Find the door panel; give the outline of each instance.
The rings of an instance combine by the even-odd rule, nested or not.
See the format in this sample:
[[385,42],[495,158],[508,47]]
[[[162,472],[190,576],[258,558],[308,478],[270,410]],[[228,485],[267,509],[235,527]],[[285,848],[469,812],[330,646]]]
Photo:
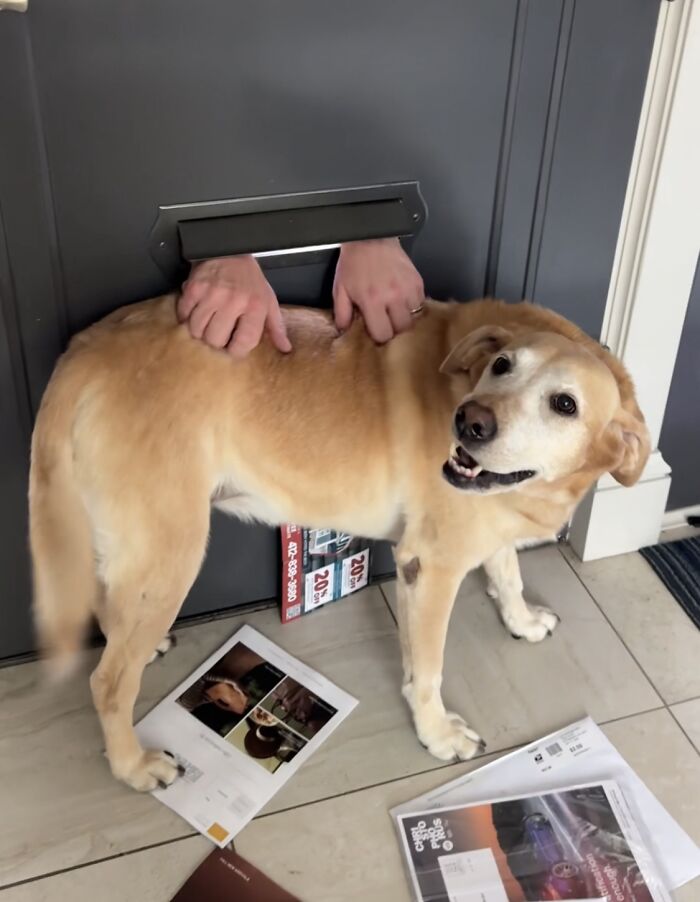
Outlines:
[[476,295],[482,290],[516,5],[509,0],[447,1],[434,6],[420,2],[392,5],[363,0],[349,5],[309,0],[290,4],[278,2],[193,4],[188,0],[125,1],[108,5],[76,0],[33,0],[31,28],[37,81],[49,158],[70,329],[74,331],[120,303],[166,287],[147,250],[147,237],[159,204],[419,179],[431,212],[417,255],[432,292]]
[[524,295],[569,317],[597,338],[603,316],[632,155],[659,5],[658,0],[610,3],[605,0],[588,0],[567,6],[562,22],[558,71],[555,75],[548,127],[551,137],[545,144],[543,170]]
[[0,208],[0,428],[2,432],[0,444],[0,658],[30,649],[32,637],[29,601],[30,594],[29,565],[27,541],[27,506],[26,489],[28,469],[29,409],[13,306],[11,302],[12,293],[3,226],[2,208]]
[[668,511],[700,505],[700,478],[698,438],[698,398],[700,394],[700,311],[700,261],[699,257],[686,315],[660,438],[659,445],[665,458],[669,462],[673,475],[667,507]]
[[[446,2],[432,9],[420,2],[406,3],[399,18],[395,8],[367,1],[345,6],[308,1],[291,5],[271,1],[235,7],[221,1],[201,6],[184,0],[96,5],[74,0],[58,5],[34,0],[31,25],[37,85],[48,152],[69,332],[74,332],[117,305],[170,287],[149,256],[147,238],[160,204],[419,179],[431,216],[416,250],[417,261],[433,294],[479,295],[484,282],[501,133],[501,114],[505,101],[516,7],[507,0],[472,3]],[[275,530],[240,525],[215,514],[207,562],[189,598],[186,613],[274,596],[278,589],[278,538]],[[375,573],[391,571],[391,556],[384,548],[375,555]]]
[[[174,287],[149,256],[148,239],[159,205],[418,179],[430,216],[414,247],[414,257],[433,296],[468,298],[494,292],[515,301],[527,295],[563,312],[598,334],[659,0],[585,0],[443,0],[438,4],[407,0],[395,4],[260,1],[236,5],[226,0],[158,0],[97,4],[89,0],[31,0],[28,14],[0,16],[0,95],[6,139],[0,143],[0,198],[6,235],[6,262],[0,257],[0,283],[13,286],[3,301],[18,334],[8,337],[8,369],[19,389],[1,397],[13,437],[7,448],[8,515],[0,523],[4,536],[23,534],[27,431],[56,357],[69,335],[117,306]],[[242,525],[215,514],[208,558],[184,612],[203,612],[272,596],[278,592],[278,541],[276,531]],[[21,559],[10,614],[12,629],[0,655],[30,648],[26,557]],[[319,269],[309,265],[271,274],[282,296],[324,304],[330,300],[328,287],[316,298]],[[392,559],[384,547],[376,556],[375,574],[390,572]],[[13,413],[8,404],[21,394],[26,409]]]

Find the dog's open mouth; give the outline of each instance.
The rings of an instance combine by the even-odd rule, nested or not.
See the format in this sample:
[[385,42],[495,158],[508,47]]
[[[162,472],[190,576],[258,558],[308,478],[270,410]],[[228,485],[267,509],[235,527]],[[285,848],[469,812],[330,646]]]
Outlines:
[[535,470],[521,470],[508,473],[496,473],[484,469],[461,445],[457,445],[449,458],[443,466],[443,476],[449,483],[457,488],[484,491],[496,486],[511,486],[522,482],[535,476]]

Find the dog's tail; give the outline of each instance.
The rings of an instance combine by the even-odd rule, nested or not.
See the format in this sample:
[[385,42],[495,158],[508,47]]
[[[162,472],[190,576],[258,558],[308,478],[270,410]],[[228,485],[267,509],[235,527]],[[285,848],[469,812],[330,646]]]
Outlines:
[[34,582],[34,619],[41,651],[46,656],[50,675],[57,678],[68,675],[75,667],[86,630],[94,610],[98,586],[94,555],[91,523],[79,492],[74,472],[72,432],[78,404],[77,386],[61,362],[45,393],[33,433],[29,484],[30,540]]

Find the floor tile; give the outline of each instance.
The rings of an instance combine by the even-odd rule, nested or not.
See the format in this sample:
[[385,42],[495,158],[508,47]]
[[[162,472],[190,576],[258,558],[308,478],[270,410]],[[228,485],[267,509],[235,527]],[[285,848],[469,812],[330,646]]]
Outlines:
[[[474,767],[473,762],[441,768],[438,772],[413,777],[258,819],[248,826],[235,841],[237,851],[291,892],[296,893],[306,902],[355,902],[358,898],[370,902],[407,902],[410,898],[392,822],[388,814],[390,807],[437,786]],[[200,836],[188,839],[64,873],[56,876],[0,891],[1,902],[54,902],[58,899],[69,899],[73,902],[121,902],[125,899],[137,899],[141,902],[167,902],[213,846]]]
[[[410,897],[397,842],[388,808],[441,784],[474,767],[474,762],[400,780],[257,819],[236,840],[237,851],[306,902],[352,902],[359,898],[371,902],[408,902]],[[121,902],[124,898],[155,902],[166,902],[212,847],[203,839],[195,837],[5,890],[0,896],[3,902],[53,902],[57,899],[69,899],[73,902]],[[696,840],[700,839],[700,815],[693,801],[700,795],[700,759],[667,710],[660,710],[627,718],[605,727],[605,732],[666,807]],[[700,895],[700,884],[697,880],[677,893],[678,902],[694,902]]]
[[663,544],[688,538],[694,538],[700,536],[700,529],[686,525],[679,527],[671,528],[662,531],[659,537],[659,543]]
[[687,735],[694,744],[700,753],[700,698],[677,704],[671,707],[671,711]]
[[[554,545],[520,554],[527,598],[532,602],[550,605],[563,619],[554,636],[537,645],[514,640],[503,627],[492,602],[485,596],[483,575],[479,572],[470,574],[461,588],[449,627],[443,688],[446,705],[462,714],[483,737],[491,752],[519,744],[557,728],[586,714],[601,722],[660,706],[660,698],[624,647]],[[384,590],[393,605],[394,584],[385,584]]]
[[[602,728],[610,740],[661,802],[696,843],[700,843],[700,756],[668,711],[663,709],[606,725]],[[695,888],[699,894],[693,898],[700,899],[700,880],[695,880]]]
[[[0,810],[0,886],[5,884],[191,833],[189,826],[163,806],[120,785],[112,779],[101,752],[102,742],[85,675],[57,690],[42,690],[36,663],[0,670]],[[373,589],[283,627],[275,609],[180,629],[178,647],[147,670],[137,712],[142,715],[220,645],[244,620],[358,697],[361,702],[348,719],[268,807],[277,810],[431,768],[439,764],[417,744],[400,691],[400,657],[395,625],[378,589]],[[87,654],[94,665],[98,651]]]
[[564,553],[571,564],[665,701],[669,704],[700,696],[700,668],[696,665],[700,657],[700,630],[698,630],[640,554],[633,553],[585,563],[580,562],[569,548],[565,548]]

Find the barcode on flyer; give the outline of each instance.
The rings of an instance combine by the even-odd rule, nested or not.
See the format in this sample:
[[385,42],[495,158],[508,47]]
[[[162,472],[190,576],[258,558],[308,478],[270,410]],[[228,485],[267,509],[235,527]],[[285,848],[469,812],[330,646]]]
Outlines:
[[243,793],[239,793],[230,801],[228,806],[229,810],[240,817],[247,817],[250,813],[256,807],[255,802]]
[[545,750],[548,755],[552,756],[557,755],[562,753],[562,749],[559,743],[554,743],[549,746],[547,746]]

